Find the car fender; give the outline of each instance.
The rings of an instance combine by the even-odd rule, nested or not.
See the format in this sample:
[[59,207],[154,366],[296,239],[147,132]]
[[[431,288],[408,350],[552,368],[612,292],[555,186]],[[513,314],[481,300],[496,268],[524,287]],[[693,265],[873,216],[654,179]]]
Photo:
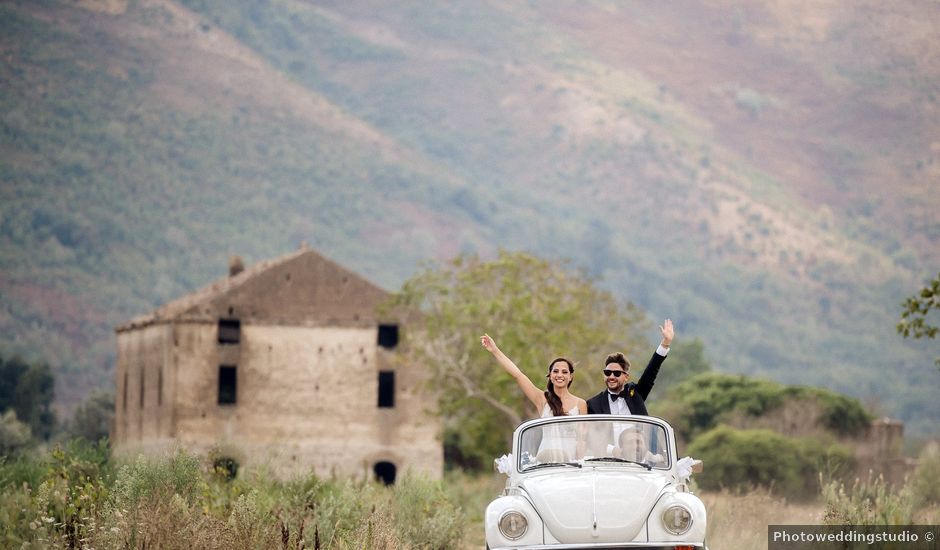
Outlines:
[[[485,515],[485,535],[487,545],[493,550],[504,547],[513,547],[543,544],[543,522],[530,501],[520,492],[516,493],[500,497],[491,502],[487,507]],[[513,540],[505,537],[498,528],[498,522],[503,515],[511,511],[515,511],[524,515],[527,521],[527,529],[521,537]]]
[[[652,509],[647,521],[648,542],[670,541],[702,544],[705,538],[707,521],[705,507],[701,500],[692,493],[671,490],[663,493]],[[673,505],[679,505],[688,509],[692,517],[692,524],[688,531],[680,535],[674,535],[665,529],[662,518],[665,511]]]

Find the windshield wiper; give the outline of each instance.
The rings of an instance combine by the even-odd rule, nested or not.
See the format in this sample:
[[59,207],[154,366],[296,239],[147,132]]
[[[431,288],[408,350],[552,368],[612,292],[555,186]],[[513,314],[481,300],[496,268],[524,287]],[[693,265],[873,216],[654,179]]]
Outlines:
[[570,466],[580,468],[584,466],[577,462],[547,462],[545,463],[540,463],[527,468],[523,471],[529,471],[546,467],[559,466]]
[[630,460],[617,457],[597,457],[585,459],[585,461],[594,461],[615,462],[635,464],[644,467],[648,470],[652,469],[651,465],[647,463],[635,461]]

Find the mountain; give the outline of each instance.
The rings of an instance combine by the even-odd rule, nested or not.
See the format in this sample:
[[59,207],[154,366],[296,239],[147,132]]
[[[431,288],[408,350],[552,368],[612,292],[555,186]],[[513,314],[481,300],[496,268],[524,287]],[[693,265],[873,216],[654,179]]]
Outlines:
[[893,332],[902,300],[939,271],[940,45],[940,5],[918,2],[757,1],[595,2],[333,2],[221,0],[44,0],[0,3],[0,232],[0,350],[48,361],[60,372],[59,403],[67,408],[93,387],[113,385],[114,326],[222,276],[232,253],[252,262],[283,254],[304,242],[392,291],[425,260],[443,260],[463,251],[491,255],[500,247],[573,261],[622,298],[644,307],[651,319],[674,318],[680,337],[700,337],[716,369],[826,387],[860,397],[880,412],[902,418],[915,433],[935,432],[940,404],[932,395],[938,381],[930,343],[906,341]]

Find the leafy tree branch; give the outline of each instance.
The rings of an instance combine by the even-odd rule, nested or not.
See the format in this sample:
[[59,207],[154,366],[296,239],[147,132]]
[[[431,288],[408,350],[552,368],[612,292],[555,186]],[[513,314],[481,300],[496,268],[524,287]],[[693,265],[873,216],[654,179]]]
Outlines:
[[[902,304],[903,308],[900,321],[896,327],[897,331],[906,338],[912,338],[916,339],[927,338],[931,339],[935,338],[938,332],[938,327],[927,322],[930,311],[940,309],[940,272],[938,275],[916,294],[907,298]],[[940,367],[940,357],[934,362]]]

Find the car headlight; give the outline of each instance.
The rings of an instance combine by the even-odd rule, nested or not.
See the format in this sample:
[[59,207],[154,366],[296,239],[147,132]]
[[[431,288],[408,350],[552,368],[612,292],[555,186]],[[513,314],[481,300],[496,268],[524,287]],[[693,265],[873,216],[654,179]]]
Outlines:
[[662,516],[662,521],[665,528],[668,532],[674,535],[681,535],[685,533],[691,528],[692,522],[691,512],[686,507],[678,505],[673,505],[666,509]]
[[498,523],[499,530],[505,537],[511,540],[515,540],[520,538],[526,533],[528,522],[524,515],[515,511],[509,511],[501,516]]

